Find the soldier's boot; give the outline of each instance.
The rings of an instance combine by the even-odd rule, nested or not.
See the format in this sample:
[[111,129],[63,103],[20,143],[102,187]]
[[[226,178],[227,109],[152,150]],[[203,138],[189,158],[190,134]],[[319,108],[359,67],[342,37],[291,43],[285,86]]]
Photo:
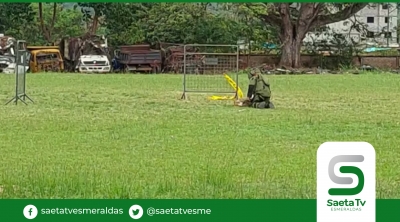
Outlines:
[[267,103],[265,102],[262,102],[258,103],[253,104],[255,105],[254,108],[263,109],[265,109],[267,107]]
[[267,108],[274,109],[275,107],[273,103],[271,102],[270,101]]

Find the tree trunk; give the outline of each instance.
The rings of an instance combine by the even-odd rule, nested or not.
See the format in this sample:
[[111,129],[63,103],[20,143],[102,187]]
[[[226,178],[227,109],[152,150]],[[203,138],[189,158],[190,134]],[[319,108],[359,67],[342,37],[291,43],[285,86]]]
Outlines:
[[301,25],[289,23],[285,23],[281,28],[281,31],[279,36],[281,41],[283,44],[281,51],[281,57],[279,65],[282,67],[293,68],[300,68],[301,64],[300,60],[301,56],[301,47],[304,39],[308,30],[308,26]]
[[280,62],[280,66],[288,67],[293,68],[299,68],[301,65],[300,61],[301,53],[301,49],[302,43],[306,35],[310,29],[312,23],[318,14],[320,7],[317,3],[302,3],[299,12],[299,16],[297,20],[293,20],[291,16],[290,7],[288,3],[276,3],[275,6],[279,8],[279,12],[281,20],[279,23],[280,30],[279,37],[281,41],[283,46],[281,52],[282,53]]
[[282,19],[280,30],[279,37],[282,43],[281,56],[279,65],[282,67],[291,68],[296,68],[300,66],[300,49],[304,38],[307,30],[302,30],[304,25],[301,26],[299,31],[299,24],[292,21],[290,13],[290,8],[288,3],[277,3],[279,8],[279,13]]
[[46,28],[44,24],[43,14],[43,10],[42,3],[39,3],[39,9],[38,7],[39,13],[40,27],[43,35],[46,40],[48,41],[48,37],[47,33],[48,35]]
[[90,31],[91,35],[95,35],[97,31],[98,27],[99,17],[96,12],[93,18],[92,25]]
[[299,68],[301,65],[300,61],[301,53],[302,40],[298,40],[294,38],[293,38],[288,37],[284,42],[283,46],[281,50],[281,57],[279,65],[284,67],[291,68]]
[[43,7],[42,3],[39,3],[39,13],[40,27],[44,37],[46,40],[48,44],[52,42],[52,33],[54,26],[56,18],[57,7],[57,3],[54,3],[53,7],[53,11],[52,20],[49,28],[44,24],[43,11]]

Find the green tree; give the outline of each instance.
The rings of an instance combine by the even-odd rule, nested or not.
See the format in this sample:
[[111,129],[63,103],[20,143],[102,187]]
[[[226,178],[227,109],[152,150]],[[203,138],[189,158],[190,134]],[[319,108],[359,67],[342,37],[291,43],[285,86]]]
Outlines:
[[7,29],[16,25],[21,25],[21,23],[24,23],[33,19],[35,12],[29,7],[30,3],[0,3],[0,32],[4,33]]
[[109,40],[112,45],[136,44],[146,42],[154,45],[161,42],[178,43],[216,43],[231,44],[236,43],[240,34],[239,21],[222,13],[211,10],[209,3],[154,3],[150,4],[146,3],[107,3],[106,8],[103,12],[105,19],[104,25],[107,31]]
[[[265,42],[272,43],[277,43],[278,41],[276,32],[276,28],[265,24],[261,19],[256,16],[257,14],[264,13],[265,15],[266,11],[265,8],[255,5],[248,6],[248,4],[242,3],[225,3],[224,7],[228,12],[233,19],[237,20],[237,26],[240,31],[240,38],[246,42],[250,46],[249,51],[254,50],[259,50],[263,48]],[[250,45],[249,42],[255,42]]]
[[226,16],[209,9],[208,4],[204,3],[160,3],[153,6],[146,14],[146,15],[141,22],[145,28],[146,40],[152,42],[189,43],[206,43],[210,44],[219,43],[229,44],[236,43],[238,34],[237,21]]
[[345,20],[354,15],[369,4],[367,3],[345,3],[341,4],[335,3],[295,3],[296,5],[289,3],[249,3],[248,6],[253,6],[264,7],[264,12],[254,11],[255,15],[267,24],[277,28],[279,38],[282,44],[280,64],[281,65],[289,67],[300,67],[300,52],[303,41],[307,33],[313,30],[327,25],[333,23]]
[[0,3],[0,33],[3,33],[7,35],[10,35],[18,39],[26,39],[26,36],[34,35],[38,33],[27,33],[25,28],[28,28],[32,25],[31,22],[36,14],[36,12],[30,7],[30,3]]
[[75,5],[75,9],[77,6],[81,7],[81,11],[83,14],[84,19],[88,25],[88,30],[91,35],[97,34],[97,32],[101,25],[102,25],[101,18],[105,16],[106,12],[111,8],[114,3],[78,3]]
[[22,39],[28,41],[30,45],[44,45],[53,43],[56,40],[64,36],[69,35],[73,36],[77,35],[81,35],[85,32],[82,21],[83,17],[81,13],[77,10],[64,8],[62,4],[46,3],[40,3],[41,7],[41,11],[39,8],[39,3],[0,3],[0,30],[7,35],[15,37],[17,39]]
[[147,12],[151,7],[151,3],[150,5],[142,3],[105,3],[107,8],[103,13],[105,17],[105,21],[106,33],[110,41],[111,45],[115,46],[120,45],[140,43],[145,41],[145,35],[146,25],[141,19],[145,17]]
[[83,21],[83,16],[81,12],[72,8],[67,9],[61,4],[55,3],[55,14],[54,11],[54,4],[42,3],[42,21],[39,15],[40,14],[39,5],[41,3],[33,3],[29,6],[37,13],[32,22],[33,24],[28,32],[42,33],[42,35],[35,38],[32,37],[31,39],[35,44],[39,44],[44,45],[51,44],[62,38],[66,36],[78,36],[82,35],[86,32]]

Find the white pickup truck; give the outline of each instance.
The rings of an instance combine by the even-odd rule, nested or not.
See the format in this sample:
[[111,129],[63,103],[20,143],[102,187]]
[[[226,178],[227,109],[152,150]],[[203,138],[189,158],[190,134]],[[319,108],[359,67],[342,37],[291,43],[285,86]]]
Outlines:
[[107,56],[103,55],[82,55],[79,59],[76,69],[78,71],[81,73],[109,73],[111,70],[111,65],[109,60]]

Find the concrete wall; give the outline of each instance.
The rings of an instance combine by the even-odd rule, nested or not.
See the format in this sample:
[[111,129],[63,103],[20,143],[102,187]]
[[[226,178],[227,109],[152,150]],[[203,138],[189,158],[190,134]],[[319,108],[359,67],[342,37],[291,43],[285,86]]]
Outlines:
[[[398,69],[400,62],[399,64],[400,57],[392,56],[362,56],[360,57],[353,57],[353,62],[352,60],[353,65],[357,67],[361,66],[361,64],[368,65],[381,69]],[[242,69],[248,67],[255,67],[264,64],[273,65],[271,64],[277,65],[279,61],[279,57],[271,55],[251,55],[250,58],[246,55],[241,55],[240,58],[241,62],[240,63]],[[321,57],[319,56],[303,55],[301,58],[301,63],[304,68],[314,68],[320,66],[321,62]],[[334,57],[327,56],[323,58],[328,61],[336,58]]]

